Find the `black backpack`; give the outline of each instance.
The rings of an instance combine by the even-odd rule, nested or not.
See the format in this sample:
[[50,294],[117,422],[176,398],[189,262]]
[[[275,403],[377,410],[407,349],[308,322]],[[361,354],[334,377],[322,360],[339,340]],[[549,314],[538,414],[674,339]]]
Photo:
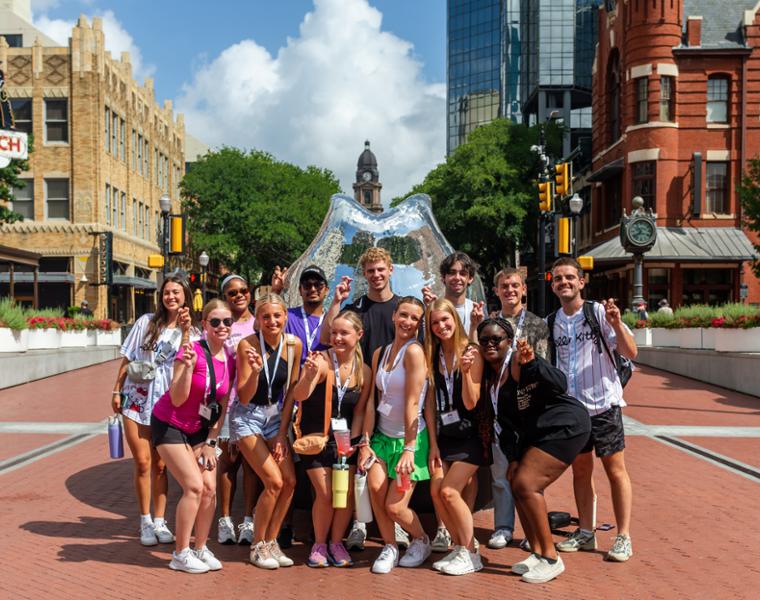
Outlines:
[[[618,353],[617,350],[611,351],[602,332],[601,327],[594,310],[594,302],[586,300],[583,305],[583,311],[584,319],[590,326],[595,344],[599,353],[605,352],[612,362],[616,369],[622,387],[626,386],[632,375],[633,371],[633,364],[631,360]],[[553,337],[554,327],[557,311],[548,314],[547,323],[549,331],[549,349],[552,364],[556,365],[556,348]]]

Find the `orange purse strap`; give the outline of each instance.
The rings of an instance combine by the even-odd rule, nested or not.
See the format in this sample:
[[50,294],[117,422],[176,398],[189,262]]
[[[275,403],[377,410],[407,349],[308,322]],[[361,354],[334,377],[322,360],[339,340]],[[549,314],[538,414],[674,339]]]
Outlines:
[[[323,435],[327,436],[329,435],[331,419],[332,399],[333,384],[331,378],[334,376],[330,369],[328,369],[325,381],[325,411]],[[299,439],[302,437],[300,426],[302,414],[302,404],[299,402],[298,410],[296,411],[296,415],[293,426],[296,438]]]

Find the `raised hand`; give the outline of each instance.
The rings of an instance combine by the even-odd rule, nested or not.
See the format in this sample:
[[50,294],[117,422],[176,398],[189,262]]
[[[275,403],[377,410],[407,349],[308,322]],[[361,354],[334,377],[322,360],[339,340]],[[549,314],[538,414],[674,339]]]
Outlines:
[[460,363],[460,370],[462,374],[467,374],[470,370],[475,359],[475,354],[479,351],[473,346],[468,346],[461,358]]
[[183,332],[189,332],[192,323],[190,315],[190,309],[187,307],[183,307],[178,310],[178,323]]
[[270,283],[272,292],[280,294],[284,286],[284,279],[289,269],[288,267],[282,268],[278,265],[274,269]]
[[245,350],[248,363],[252,370],[253,374],[258,374],[263,367],[263,360],[260,354],[252,347],[249,347]]
[[333,302],[338,304],[348,299],[350,295],[351,291],[351,286],[352,278],[346,276],[342,276],[340,282],[336,285],[334,297]]
[[620,310],[617,306],[613,298],[610,298],[601,302],[605,310],[605,318],[609,325],[613,327],[619,326],[621,322],[621,317]]
[[525,337],[517,341],[517,356],[519,364],[523,365],[528,363],[534,360],[535,356],[533,348]]
[[307,381],[313,381],[316,377],[319,371],[320,365],[323,358],[320,352],[309,351],[306,359],[302,368],[305,377]]
[[193,348],[192,344],[188,342],[188,343],[183,344],[183,355],[181,361],[187,368],[192,368],[194,361],[196,357],[196,353]]
[[474,304],[470,316],[471,327],[477,327],[484,319],[485,302],[481,301]]
[[430,286],[424,286],[422,289],[423,301],[425,305],[428,305],[436,300],[437,300],[437,295],[434,294]]

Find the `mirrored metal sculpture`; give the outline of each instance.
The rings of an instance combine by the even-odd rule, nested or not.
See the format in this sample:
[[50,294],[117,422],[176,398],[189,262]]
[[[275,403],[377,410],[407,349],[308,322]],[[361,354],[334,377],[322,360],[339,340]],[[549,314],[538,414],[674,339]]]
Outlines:
[[[367,292],[367,284],[358,265],[359,258],[366,249],[373,246],[385,248],[391,254],[394,268],[391,280],[393,292],[402,296],[411,295],[422,298],[421,288],[429,284],[439,297],[443,297],[443,286],[439,273],[439,263],[454,250],[440,230],[432,211],[430,197],[424,194],[410,196],[397,206],[378,214],[370,212],[349,196],[337,194],[332,196],[329,208],[319,232],[307,250],[290,267],[285,282],[285,299],[291,307],[301,304],[297,283],[302,269],[311,264],[316,264],[324,270],[330,283],[330,293],[324,302],[331,303],[335,284],[345,275],[353,279],[351,301]],[[469,296],[476,301],[484,299],[482,283],[477,277],[470,289]]]

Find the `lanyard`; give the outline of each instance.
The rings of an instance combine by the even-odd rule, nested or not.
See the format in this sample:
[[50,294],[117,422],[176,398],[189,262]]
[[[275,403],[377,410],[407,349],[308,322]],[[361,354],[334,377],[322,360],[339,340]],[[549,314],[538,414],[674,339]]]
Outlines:
[[306,339],[307,345],[306,343],[307,352],[312,350],[313,343],[316,338],[322,324],[324,317],[324,313],[320,315],[318,325],[312,333],[310,329],[307,315],[302,305],[301,310],[302,320],[303,320]]
[[280,341],[277,350],[277,356],[273,370],[273,375],[270,377],[268,362],[268,356],[265,350],[266,347],[262,332],[259,331],[260,348],[264,356],[263,365],[265,376],[267,383],[267,396],[268,404],[272,404],[272,394],[273,380],[276,375],[281,357],[281,353],[284,336],[280,335]]
[[[453,394],[454,380],[456,372],[456,353],[454,356],[451,375],[449,373],[446,364],[444,353],[442,347],[439,350],[440,363],[443,370],[443,374],[445,382],[448,402],[446,408],[450,411],[453,404]],[[443,410],[443,403],[442,408]]]
[[404,344],[397,354],[391,367],[390,372],[386,369],[388,362],[392,345],[387,346],[387,351],[384,357],[379,371],[380,379],[380,387],[384,398],[387,388],[387,381],[392,371],[394,371],[404,354],[406,347],[415,341],[413,338]]
[[341,383],[339,369],[340,366],[338,362],[334,351],[331,350],[330,353],[333,363],[335,379],[335,388],[338,398],[337,413],[338,411],[338,418],[341,418],[341,407],[343,399],[347,391],[354,372],[354,362],[352,359],[352,366],[349,374],[344,383]]
[[[211,358],[211,364],[206,365],[205,377],[204,404],[208,404],[208,399],[211,389],[211,369],[215,368],[213,364],[213,357],[210,352],[206,355]],[[225,350],[225,357],[223,374],[220,382],[216,384],[216,392],[218,393],[227,376],[227,354]]]
[[523,327],[525,318],[526,310],[523,309],[515,331],[512,344],[502,364],[500,371],[499,376],[494,385],[492,385],[489,391],[494,411],[494,415],[498,417],[498,396],[501,386],[501,380],[505,370],[516,348],[516,344]]

